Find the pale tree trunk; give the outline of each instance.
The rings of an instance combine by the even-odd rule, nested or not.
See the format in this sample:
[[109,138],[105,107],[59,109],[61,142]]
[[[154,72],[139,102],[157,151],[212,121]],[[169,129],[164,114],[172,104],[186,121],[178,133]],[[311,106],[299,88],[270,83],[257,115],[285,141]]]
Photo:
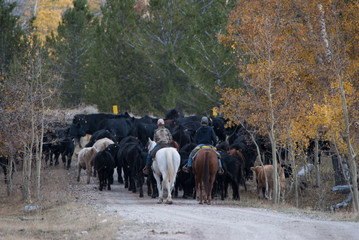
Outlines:
[[28,97],[29,95],[29,104],[31,121],[30,143],[24,142],[25,150],[24,154],[25,152],[26,157],[24,159],[24,199],[26,203],[31,203],[31,178],[32,168],[31,170],[33,156],[33,152],[35,144],[35,116],[34,103],[35,105],[34,98],[34,90],[33,81],[30,82]]
[[36,17],[37,8],[38,0],[35,0],[35,2],[33,12],[33,17]]
[[273,203],[278,204],[279,202],[279,193],[278,195],[279,189],[278,174],[277,167],[276,146],[276,139],[274,133],[274,126],[275,122],[273,101],[272,96],[272,75],[271,77],[272,69],[272,61],[271,57],[272,45],[272,40],[269,35],[267,41],[267,72],[268,70],[267,76],[268,86],[267,91],[267,95],[269,103],[270,111],[270,121],[269,132],[268,132],[272,148],[273,173]]
[[299,202],[298,187],[297,170],[294,151],[291,140],[289,144],[290,154],[290,160],[292,164],[293,168],[293,173],[292,171],[293,176],[293,180],[295,195],[295,200],[296,205],[297,209],[299,206]]
[[36,200],[40,200],[40,196],[41,180],[41,149],[39,148],[43,147],[40,145],[40,140],[38,136],[36,134],[36,190],[35,192]]
[[36,200],[40,200],[41,179],[41,175],[42,157],[43,145],[44,125],[45,111],[44,96],[43,81],[42,83],[41,69],[42,63],[41,54],[38,54],[39,57],[37,58],[38,62],[39,71],[37,79],[37,88],[41,94],[40,99],[41,97],[41,120],[40,118],[41,124],[41,130],[40,139],[37,139],[38,147],[37,146],[38,153],[36,159]]
[[31,153],[26,145],[24,145],[24,157],[23,176],[23,196],[24,200],[26,203],[30,203],[31,201],[31,193],[30,189],[31,183],[30,185],[31,178],[30,180],[31,174],[31,167],[32,153]]
[[325,60],[327,63],[331,61],[332,59],[332,54],[329,47],[328,35],[327,34],[326,25],[324,15],[325,12],[324,12],[322,4],[319,4],[317,5],[320,13],[319,20],[320,18],[321,36],[324,43],[325,53]]
[[[342,102],[342,106],[345,124],[345,140],[347,145],[348,151],[348,157],[349,157],[348,161],[351,179],[353,187],[353,211],[357,213],[359,210],[359,200],[358,191],[357,172],[356,157],[357,153],[354,150],[352,146],[350,135],[350,129],[348,109],[345,92],[344,89],[344,80],[342,74],[338,75],[339,86],[341,94]],[[350,184],[349,187],[350,189]]]
[[272,89],[271,83],[270,68],[271,70],[270,62],[271,62],[270,58],[270,54],[269,52],[268,61],[268,71],[269,69],[268,78],[269,83],[268,85],[267,94],[270,105],[270,128],[269,132],[268,132],[271,144],[272,149],[273,179],[273,203],[278,204],[279,202],[279,193],[280,195],[278,184],[279,186],[278,175],[277,167],[276,146],[276,140],[274,134],[274,113],[271,88]]
[[12,173],[14,169],[13,170],[14,156],[14,149],[10,142],[8,147],[9,153],[9,160],[7,182],[7,195],[10,196],[12,195],[13,187],[13,182]]

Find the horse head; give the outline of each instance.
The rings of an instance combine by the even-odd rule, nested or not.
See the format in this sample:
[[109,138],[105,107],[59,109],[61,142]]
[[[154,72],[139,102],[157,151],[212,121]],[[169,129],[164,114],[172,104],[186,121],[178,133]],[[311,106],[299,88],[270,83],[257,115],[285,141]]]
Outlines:
[[156,143],[157,142],[153,141],[149,138],[148,137],[147,147],[148,151],[150,151],[155,147]]

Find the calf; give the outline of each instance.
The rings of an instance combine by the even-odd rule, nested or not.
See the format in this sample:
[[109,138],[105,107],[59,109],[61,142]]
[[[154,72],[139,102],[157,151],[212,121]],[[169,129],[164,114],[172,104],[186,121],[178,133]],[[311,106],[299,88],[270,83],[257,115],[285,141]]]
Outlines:
[[[267,199],[271,200],[271,196],[273,189],[273,165],[264,165],[263,167],[261,166],[251,167],[251,169],[255,174],[256,175],[257,187],[258,198],[260,198],[259,192],[261,188],[262,189],[263,197]],[[285,180],[284,171],[279,167],[280,180],[281,192],[282,200],[284,200],[285,186]],[[266,180],[265,175],[267,176],[268,184],[268,194],[265,193],[266,185]]]
[[108,191],[109,190],[111,190],[111,184],[113,184],[113,175],[115,166],[115,162],[113,157],[110,151],[107,147],[106,149],[97,153],[94,160],[94,167],[95,171],[97,171],[99,179],[100,184],[99,186],[99,190],[102,191],[104,186],[105,188],[107,184]]
[[94,164],[94,159],[98,151],[97,151],[95,147],[90,147],[88,148],[84,148],[79,152],[78,159],[78,174],[77,181],[80,181],[80,175],[81,169],[87,170],[87,184],[89,184],[90,183],[91,171]]

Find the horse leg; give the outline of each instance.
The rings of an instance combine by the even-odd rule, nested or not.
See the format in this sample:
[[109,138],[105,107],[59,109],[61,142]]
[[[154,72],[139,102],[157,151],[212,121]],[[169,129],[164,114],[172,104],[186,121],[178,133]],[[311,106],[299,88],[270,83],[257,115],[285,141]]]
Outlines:
[[155,172],[154,176],[156,180],[158,192],[159,192],[159,199],[158,203],[162,203],[163,201],[163,189],[162,189],[160,176],[158,176]]
[[199,204],[203,204],[203,199],[204,201],[203,197],[204,199],[203,194],[203,183],[204,182],[200,181],[199,188],[199,193],[200,197],[199,195],[200,200]]
[[166,202],[167,204],[171,204],[173,203],[172,200],[172,190],[174,186],[173,181],[174,183],[174,179],[169,179],[169,180],[165,182],[166,187],[168,192],[168,194]]
[[212,195],[211,197],[212,193],[213,187],[216,175],[216,172],[210,179],[209,185],[210,183],[209,188],[208,199],[207,204],[210,205],[211,205]]

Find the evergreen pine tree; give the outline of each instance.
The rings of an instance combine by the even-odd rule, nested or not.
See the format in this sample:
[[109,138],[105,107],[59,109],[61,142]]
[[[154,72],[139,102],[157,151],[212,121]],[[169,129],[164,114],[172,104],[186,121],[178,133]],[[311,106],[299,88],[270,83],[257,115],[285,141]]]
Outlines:
[[4,74],[8,69],[10,63],[14,56],[19,52],[19,48],[21,44],[21,39],[24,33],[21,29],[17,24],[18,20],[18,16],[14,16],[12,13],[15,7],[16,7],[16,3],[10,3],[12,4],[7,3],[3,0],[0,0],[0,75]]
[[84,97],[84,91],[86,84],[84,77],[84,72],[89,56],[89,50],[94,41],[91,32],[91,28],[95,21],[92,14],[90,12],[87,0],[73,0],[74,7],[66,10],[58,27],[58,35],[54,37],[54,34],[49,38],[47,40],[53,52],[55,63],[58,67],[64,79],[62,87],[62,104],[65,106],[71,106],[79,104]]
[[132,0],[124,0],[122,1],[108,0],[102,10],[103,16],[96,30],[96,42],[91,52],[91,60],[88,66],[88,82],[86,90],[86,98],[88,103],[97,104],[100,110],[105,111],[110,111],[113,105],[117,105],[120,111],[130,111],[134,113],[143,113],[155,110],[151,101],[152,97],[157,95],[154,88],[150,86],[148,79],[149,73],[149,64],[145,62],[145,58],[138,51],[139,46],[135,43],[134,39],[138,37],[138,23],[140,16],[134,7],[137,1]]

